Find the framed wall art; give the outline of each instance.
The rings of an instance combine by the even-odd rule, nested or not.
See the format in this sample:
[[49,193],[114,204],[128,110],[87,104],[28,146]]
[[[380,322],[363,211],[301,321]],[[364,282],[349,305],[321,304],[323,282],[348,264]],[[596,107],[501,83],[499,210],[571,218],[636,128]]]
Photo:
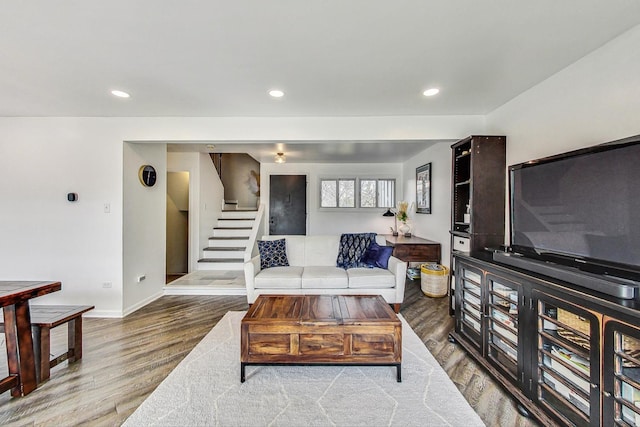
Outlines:
[[431,163],[416,168],[416,213],[431,214]]

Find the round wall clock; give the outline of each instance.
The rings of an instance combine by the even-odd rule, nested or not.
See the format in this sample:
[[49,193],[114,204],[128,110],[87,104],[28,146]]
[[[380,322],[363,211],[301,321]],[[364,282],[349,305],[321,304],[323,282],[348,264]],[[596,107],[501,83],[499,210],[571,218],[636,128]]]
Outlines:
[[156,182],[157,176],[156,171],[154,167],[150,165],[142,165],[139,170],[139,177],[140,181],[144,186],[148,187],[152,187]]

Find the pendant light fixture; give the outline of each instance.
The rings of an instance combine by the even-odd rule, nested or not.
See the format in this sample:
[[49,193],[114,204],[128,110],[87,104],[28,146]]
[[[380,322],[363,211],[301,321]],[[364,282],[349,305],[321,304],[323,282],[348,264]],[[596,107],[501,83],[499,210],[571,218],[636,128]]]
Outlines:
[[286,161],[286,157],[283,152],[278,152],[280,153],[277,153],[274,159],[275,163],[285,163]]

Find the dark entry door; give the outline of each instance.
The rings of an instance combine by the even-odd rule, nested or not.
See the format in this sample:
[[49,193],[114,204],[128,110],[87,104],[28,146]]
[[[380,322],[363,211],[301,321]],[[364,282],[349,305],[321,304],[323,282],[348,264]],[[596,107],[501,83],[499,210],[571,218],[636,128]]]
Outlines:
[[269,235],[306,235],[306,175],[270,175],[270,182],[269,213]]

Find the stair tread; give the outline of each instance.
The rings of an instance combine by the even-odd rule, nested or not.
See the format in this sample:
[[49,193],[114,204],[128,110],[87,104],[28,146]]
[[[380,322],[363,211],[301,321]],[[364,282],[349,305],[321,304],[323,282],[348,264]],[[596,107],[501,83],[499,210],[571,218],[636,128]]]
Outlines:
[[202,258],[198,260],[198,262],[215,263],[219,263],[240,262],[244,262],[244,258]]
[[244,248],[242,247],[208,247],[203,249],[203,250],[208,251],[244,251]]
[[250,230],[253,228],[251,227],[214,227],[214,229],[231,230]]
[[250,238],[247,236],[232,236],[224,237],[217,236],[213,237],[209,237],[209,240],[247,240]]

